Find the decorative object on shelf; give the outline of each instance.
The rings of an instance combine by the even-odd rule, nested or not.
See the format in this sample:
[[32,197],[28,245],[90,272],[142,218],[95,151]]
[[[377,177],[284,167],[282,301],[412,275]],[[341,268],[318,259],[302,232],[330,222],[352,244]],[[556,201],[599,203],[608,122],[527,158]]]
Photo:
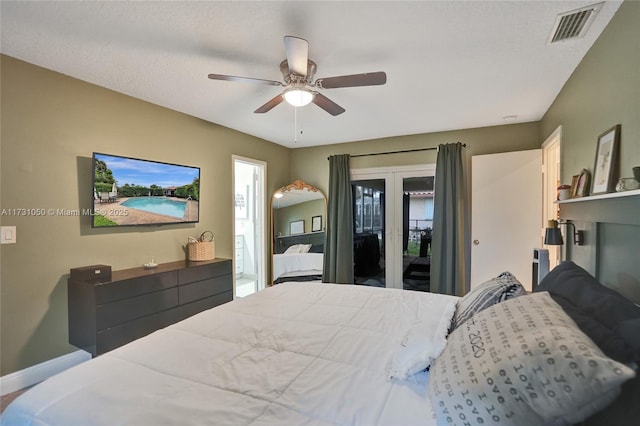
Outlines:
[[574,175],[572,178],[570,197],[571,198],[575,198],[578,185],[578,182],[580,175]]
[[592,189],[592,194],[598,194],[610,192],[614,191],[616,172],[617,174],[617,155],[619,143],[621,127],[619,124],[606,131],[598,137],[597,147],[594,168],[594,175]]
[[635,178],[631,177],[627,178],[620,178],[615,188],[617,192],[621,192],[625,191],[638,189],[640,188],[640,184]]
[[567,231],[569,226],[573,227],[573,243],[576,245],[584,245],[584,230],[576,230],[575,225],[571,222],[565,221],[561,222],[557,220],[548,220],[548,226],[545,231],[545,235],[544,242],[545,245],[563,245],[564,243],[560,230],[558,225],[567,225]]
[[290,235],[303,234],[304,232],[304,220],[296,220],[298,221],[294,221],[290,222]]
[[215,259],[215,243],[213,233],[210,231],[205,231],[197,238],[189,237],[187,246],[188,248],[188,259],[191,261],[206,261]]
[[320,215],[316,216],[313,216],[312,219],[312,227],[311,231],[313,232],[317,232],[322,230],[322,216]]
[[582,170],[578,178],[576,189],[575,197],[584,197],[589,195],[590,181],[591,176],[590,171],[586,169],[582,169]]
[[150,262],[144,264],[143,267],[146,269],[153,269],[157,267],[158,265],[155,261],[154,257],[151,257],[151,258]]
[[565,184],[566,185],[561,185],[557,188],[558,192],[558,200],[565,200],[571,198],[571,193],[572,189],[571,185],[567,185]]
[[633,174],[635,179],[640,183],[640,166],[637,166],[632,168]]

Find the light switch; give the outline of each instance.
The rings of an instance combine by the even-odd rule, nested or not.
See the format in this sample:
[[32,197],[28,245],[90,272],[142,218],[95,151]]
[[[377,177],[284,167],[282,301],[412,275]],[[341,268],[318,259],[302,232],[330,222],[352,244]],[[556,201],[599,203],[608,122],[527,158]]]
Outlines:
[[16,226],[4,226],[0,227],[0,244],[11,244],[16,243]]

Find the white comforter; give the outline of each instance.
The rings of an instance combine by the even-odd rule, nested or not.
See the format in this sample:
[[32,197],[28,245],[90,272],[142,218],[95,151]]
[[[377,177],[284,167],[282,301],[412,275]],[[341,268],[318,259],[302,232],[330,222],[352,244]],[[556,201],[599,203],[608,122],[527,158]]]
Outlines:
[[[40,384],[17,399],[1,416],[2,425],[184,425],[263,425],[317,424],[400,425],[436,424],[427,395],[427,374],[421,373],[406,380],[390,379],[390,366],[407,350],[406,341],[416,326],[426,334],[425,339],[442,345],[457,297],[399,290],[334,284],[284,283],[202,313],[66,371]],[[434,329],[425,329],[424,324],[431,321]]]
[[296,272],[314,271],[312,273],[322,273],[323,267],[323,253],[285,253],[281,254],[273,254],[273,279],[275,280],[285,274]]

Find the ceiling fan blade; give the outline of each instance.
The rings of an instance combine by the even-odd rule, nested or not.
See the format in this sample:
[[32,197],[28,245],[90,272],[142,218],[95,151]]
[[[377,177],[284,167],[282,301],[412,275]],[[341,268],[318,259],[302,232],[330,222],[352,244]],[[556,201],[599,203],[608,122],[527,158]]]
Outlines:
[[292,36],[285,36],[284,38],[287,62],[290,72],[299,76],[306,77],[307,75],[308,51],[308,41],[304,39]]
[[260,107],[253,112],[256,113],[266,113],[279,104],[284,100],[284,97],[280,94],[279,94]]
[[333,116],[336,116],[344,112],[346,110],[328,98],[321,94],[316,92],[312,102]]
[[232,76],[228,75],[212,74],[208,74],[208,78],[216,80],[233,81],[243,82],[264,84],[276,86],[283,86],[284,84],[278,81],[245,77]]
[[318,79],[316,82],[316,86],[327,89],[335,88],[352,87],[362,86],[383,85],[386,83],[386,72],[373,72],[371,73],[365,73],[333,77]]

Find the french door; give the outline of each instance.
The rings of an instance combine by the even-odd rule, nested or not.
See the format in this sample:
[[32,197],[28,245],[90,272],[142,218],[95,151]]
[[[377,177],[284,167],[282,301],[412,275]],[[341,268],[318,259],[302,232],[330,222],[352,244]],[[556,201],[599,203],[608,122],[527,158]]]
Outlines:
[[354,272],[356,284],[384,287],[427,291],[429,287],[430,267],[430,251],[431,231],[433,227],[433,205],[435,164],[427,165],[386,168],[358,169],[351,170],[354,205]]

